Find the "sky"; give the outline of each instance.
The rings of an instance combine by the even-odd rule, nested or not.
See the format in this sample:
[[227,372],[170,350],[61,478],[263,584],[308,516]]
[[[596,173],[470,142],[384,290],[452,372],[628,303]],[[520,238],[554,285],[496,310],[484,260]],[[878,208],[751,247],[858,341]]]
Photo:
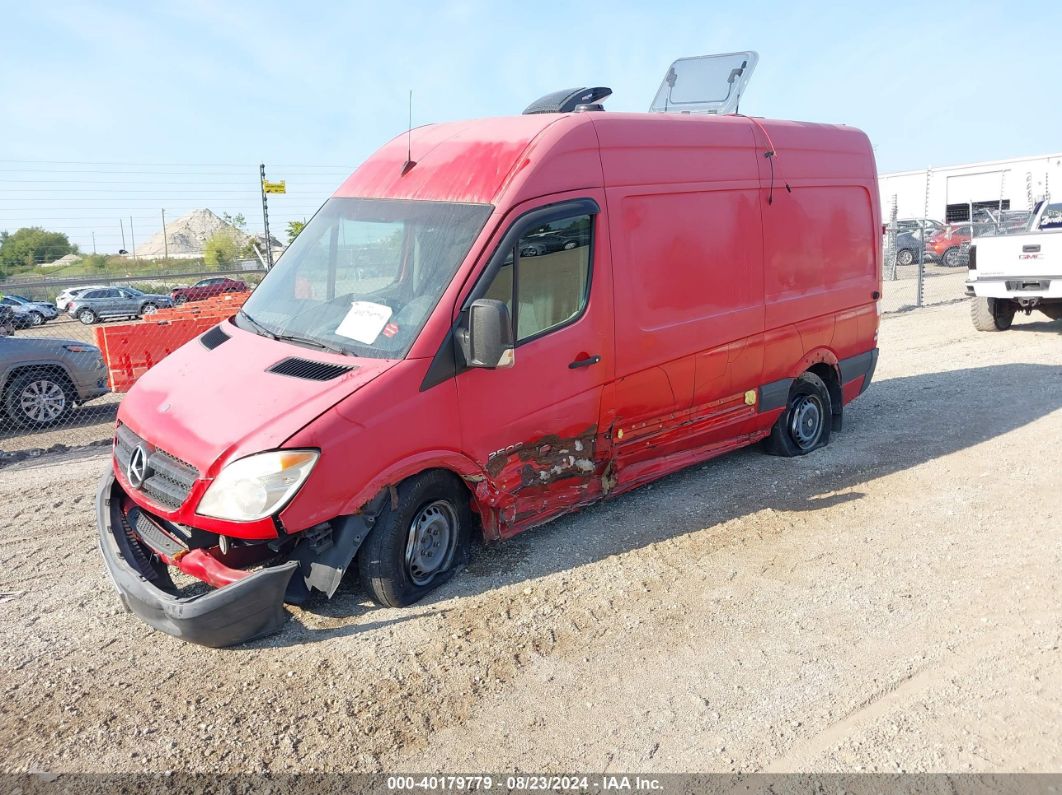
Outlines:
[[280,238],[286,221],[307,217],[357,164],[407,126],[408,92],[413,90],[413,124],[517,113],[542,94],[573,85],[606,85],[614,89],[606,109],[645,111],[671,61],[682,56],[755,49],[761,57],[740,108],[749,115],[849,124],[869,133],[881,172],[1062,152],[1062,103],[1056,75],[1062,74],[1062,5],[1044,2],[883,3],[715,2],[400,2],[121,2],[6,3],[4,47],[0,48],[0,230],[35,224],[67,232],[84,250],[117,251],[132,217],[138,242],[160,229],[162,209],[170,220],[196,207],[246,215],[250,231],[262,230],[257,164],[265,162],[269,179],[286,179],[290,194],[271,198],[271,231]]

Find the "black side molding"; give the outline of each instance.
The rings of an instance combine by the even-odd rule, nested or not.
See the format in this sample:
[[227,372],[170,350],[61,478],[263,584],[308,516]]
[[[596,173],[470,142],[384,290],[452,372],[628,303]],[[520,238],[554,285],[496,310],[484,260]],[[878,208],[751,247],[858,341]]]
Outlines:
[[862,376],[864,377],[859,394],[864,393],[870,384],[874,374],[878,357],[879,349],[875,348],[862,354],[839,361],[839,365],[842,386]]
[[789,392],[794,379],[790,378],[784,378],[759,387],[758,411],[761,413],[785,407],[788,401]]

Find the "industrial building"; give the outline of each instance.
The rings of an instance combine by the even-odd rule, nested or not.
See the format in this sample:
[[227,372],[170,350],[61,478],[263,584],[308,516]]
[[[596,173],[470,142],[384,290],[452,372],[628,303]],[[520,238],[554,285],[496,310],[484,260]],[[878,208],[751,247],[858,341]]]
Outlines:
[[888,218],[895,198],[899,218],[927,217],[950,223],[969,221],[973,212],[980,208],[1007,210],[1029,210],[1035,201],[1050,195],[1053,187],[1056,193],[1062,192],[1062,153],[1053,154],[882,174],[879,178],[883,215]]

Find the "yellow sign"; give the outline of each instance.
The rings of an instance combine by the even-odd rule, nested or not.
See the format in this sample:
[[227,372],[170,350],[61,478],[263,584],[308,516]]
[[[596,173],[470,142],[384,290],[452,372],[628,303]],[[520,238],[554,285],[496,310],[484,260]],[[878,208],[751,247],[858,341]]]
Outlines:
[[265,193],[286,194],[286,181],[283,180],[276,182],[263,181],[263,190]]

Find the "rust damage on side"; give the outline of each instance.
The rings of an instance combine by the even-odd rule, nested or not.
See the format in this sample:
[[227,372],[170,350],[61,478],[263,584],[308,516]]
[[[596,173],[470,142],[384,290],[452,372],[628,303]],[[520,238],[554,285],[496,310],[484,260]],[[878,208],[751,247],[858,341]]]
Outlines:
[[607,436],[599,437],[597,426],[592,426],[574,436],[546,435],[496,452],[489,457],[485,467],[487,478],[471,484],[481,507],[490,507],[492,516],[483,516],[484,529],[488,536],[496,538],[505,537],[550,519],[575,507],[593,502],[606,494],[611,480],[609,461],[611,447]]

